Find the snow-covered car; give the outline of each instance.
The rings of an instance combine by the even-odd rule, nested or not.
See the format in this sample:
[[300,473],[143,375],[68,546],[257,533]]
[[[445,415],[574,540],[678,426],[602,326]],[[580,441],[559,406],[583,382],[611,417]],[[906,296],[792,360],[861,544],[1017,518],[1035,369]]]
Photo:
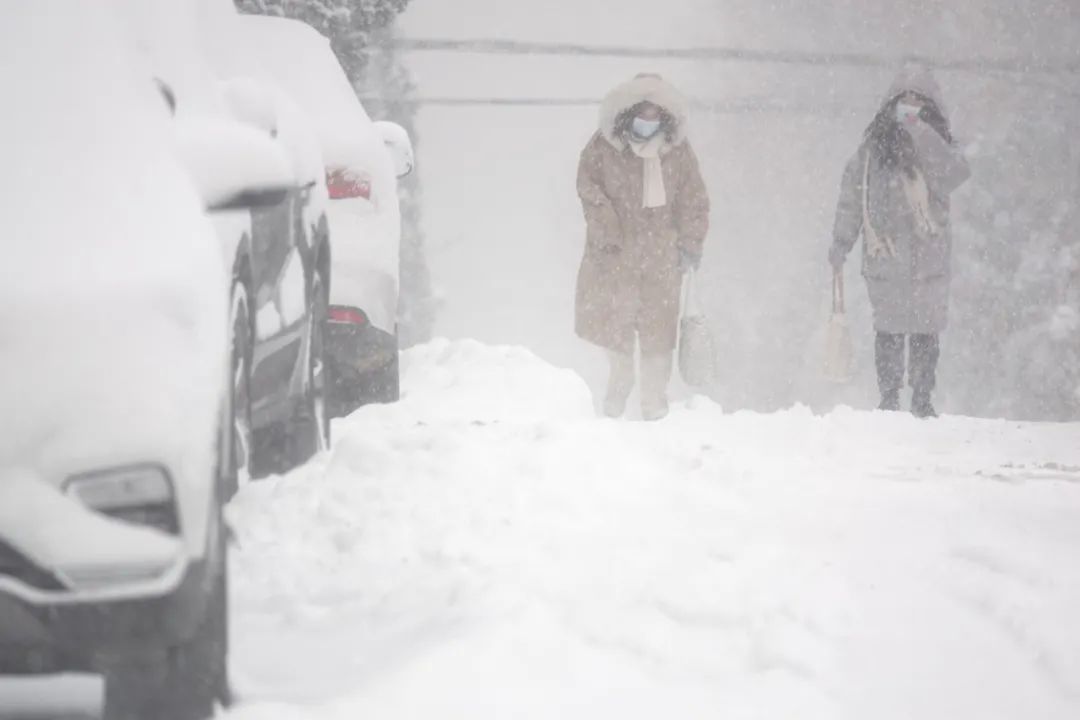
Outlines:
[[0,27],[0,80],[6,104],[0,119],[5,171],[0,175],[6,238],[0,272],[0,406],[5,409],[0,419],[0,674],[43,674],[80,671],[104,673],[106,718],[205,718],[216,701],[227,699],[227,552],[222,506],[236,475],[229,369],[228,278],[221,261],[221,244],[205,208],[240,211],[288,192],[295,182],[286,158],[266,134],[225,118],[173,117],[120,16],[95,3],[19,3]]
[[315,120],[325,164],[325,174],[330,200],[328,219],[334,251],[327,337],[332,388],[330,395],[331,415],[343,415],[362,403],[395,401],[399,395],[399,372],[397,332],[401,224],[397,180],[413,170],[413,149],[407,132],[397,124],[370,120],[325,37],[304,23],[276,17],[240,16],[238,42],[248,73],[278,84]]
[[309,122],[284,94],[256,78],[224,74],[217,61],[231,41],[230,32],[238,16],[230,0],[197,0],[186,4],[167,0],[120,0],[126,17],[140,43],[147,67],[154,73],[179,122],[238,120],[266,134],[288,158],[296,184],[275,198],[262,198],[255,209],[240,207],[215,208],[211,214],[231,277],[230,299],[232,338],[233,409],[240,462],[239,481],[293,468],[330,443],[326,401],[326,323],[329,287],[330,247],[326,192],[316,138]]
[[[232,269],[234,371],[237,436],[250,438],[250,469],[253,476],[288,470],[329,444],[330,430],[327,411],[326,326],[330,274],[331,246],[327,216],[328,195],[321,171],[321,157],[307,118],[281,92],[263,88],[271,114],[261,113],[259,127],[276,138],[288,157],[297,183],[276,206],[252,210],[250,233],[243,233],[235,251],[226,258]],[[238,118],[247,117],[237,106],[238,88],[248,89],[240,95],[242,104],[250,100],[250,83],[244,79],[229,82],[227,95]]]

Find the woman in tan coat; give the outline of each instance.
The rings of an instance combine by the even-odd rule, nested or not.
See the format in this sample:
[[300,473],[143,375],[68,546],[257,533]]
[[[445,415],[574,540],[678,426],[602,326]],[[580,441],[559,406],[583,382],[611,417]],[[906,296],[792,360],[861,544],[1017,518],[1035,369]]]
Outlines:
[[708,224],[709,200],[695,154],[686,138],[687,107],[679,92],[657,75],[640,75],[614,89],[602,103],[599,129],[581,154],[577,183],[587,226],[586,246],[579,273],[576,297],[576,332],[582,338],[609,351],[611,370],[603,411],[610,417],[621,417],[634,384],[634,341],[640,346],[642,414],[646,420],[659,420],[668,414],[667,390],[678,329],[680,292],[683,273],[699,265]]

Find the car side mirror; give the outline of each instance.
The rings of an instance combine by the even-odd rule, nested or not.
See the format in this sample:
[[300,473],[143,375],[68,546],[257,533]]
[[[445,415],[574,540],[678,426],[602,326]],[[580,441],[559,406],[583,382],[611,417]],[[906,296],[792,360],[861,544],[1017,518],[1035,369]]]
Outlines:
[[243,191],[224,200],[207,207],[211,212],[225,210],[253,209],[276,206],[285,201],[290,191],[285,188],[275,188],[261,189],[257,188]]
[[281,201],[297,184],[291,163],[276,141],[260,130],[242,123],[210,117],[191,116],[177,119],[176,126],[180,156],[201,194],[207,209],[211,210],[262,206]]
[[395,169],[395,173],[398,178],[402,178],[412,173],[415,166],[415,159],[413,145],[408,133],[401,125],[387,121],[382,121],[374,123],[376,130],[390,154]]

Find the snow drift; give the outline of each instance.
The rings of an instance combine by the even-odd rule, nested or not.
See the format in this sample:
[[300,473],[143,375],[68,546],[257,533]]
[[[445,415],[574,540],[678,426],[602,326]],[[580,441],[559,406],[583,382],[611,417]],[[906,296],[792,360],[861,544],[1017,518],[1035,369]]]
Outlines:
[[247,702],[231,718],[717,717],[746,718],[1072,718],[1080,709],[1080,562],[1080,453],[1072,428],[952,418],[922,423],[908,416],[840,410],[824,418],[799,408],[773,415],[725,414],[711,401],[695,398],[658,425],[591,418],[589,391],[574,374],[545,365],[526,351],[440,341],[405,354],[405,400],[398,406],[366,408],[339,424],[335,449],[303,470],[247,488],[231,507],[241,546],[234,558],[235,674]]

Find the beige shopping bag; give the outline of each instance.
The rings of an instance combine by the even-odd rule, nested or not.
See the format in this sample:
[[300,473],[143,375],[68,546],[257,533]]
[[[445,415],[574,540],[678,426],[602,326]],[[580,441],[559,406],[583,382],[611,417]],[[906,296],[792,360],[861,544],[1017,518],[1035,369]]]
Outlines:
[[716,347],[715,340],[699,301],[695,286],[696,272],[691,271],[685,281],[684,296],[678,346],[678,366],[680,374],[687,385],[697,388],[705,388],[717,380],[716,361]]
[[849,383],[854,377],[854,353],[852,339],[845,312],[844,288],[842,271],[836,271],[833,278],[833,307],[827,330],[824,363],[824,375],[828,381],[839,384]]

